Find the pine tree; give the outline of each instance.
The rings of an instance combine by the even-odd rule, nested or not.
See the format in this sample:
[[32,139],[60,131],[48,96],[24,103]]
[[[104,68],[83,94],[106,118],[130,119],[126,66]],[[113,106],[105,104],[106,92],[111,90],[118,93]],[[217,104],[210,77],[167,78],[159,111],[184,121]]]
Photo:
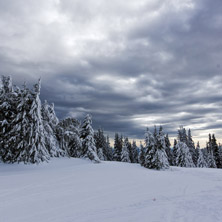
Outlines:
[[168,134],[166,134],[165,139],[165,146],[166,144],[165,148],[166,147],[165,151],[167,155],[169,164],[172,165],[173,165],[173,153],[170,146],[171,146],[169,139]]
[[54,104],[49,105],[47,101],[45,101],[42,105],[42,113],[43,123],[45,131],[46,145],[48,152],[49,152],[51,157],[56,157],[63,156],[65,155],[65,151],[60,148],[58,140],[56,136],[56,128],[59,122],[58,118],[56,116],[54,109]]
[[113,155],[114,161],[121,161],[122,143],[123,144],[122,140],[122,136],[120,137],[118,133],[115,133],[114,144],[114,153]]
[[172,153],[173,161],[172,159],[173,165],[174,166],[176,166],[176,162],[177,152],[177,141],[178,140],[174,139],[174,144]]
[[165,150],[165,136],[162,129],[162,126],[160,126],[158,134],[155,126],[153,135],[150,134],[148,130],[147,131],[146,136],[145,143],[147,150],[145,156],[145,161],[144,166],[147,168],[151,169],[155,169],[159,170],[161,169],[165,169],[169,168],[169,164]]
[[136,141],[133,141],[132,146],[132,157],[131,162],[134,163],[138,163],[138,149],[136,143]]
[[138,158],[138,162],[139,162],[141,166],[144,166],[145,162],[145,152],[146,154],[144,146],[143,147],[142,142],[140,142],[140,150]]
[[105,155],[107,160],[110,161],[114,160],[113,159],[113,150],[111,146],[110,145],[109,135],[108,137],[107,135],[106,140]]
[[3,162],[15,162],[16,160],[16,155],[15,148],[17,144],[16,143],[16,138],[13,132],[13,123],[16,117],[17,113],[17,106],[18,94],[19,90],[16,91],[18,92],[14,92],[14,90],[12,86],[12,81],[11,77],[8,77],[2,76],[0,80],[0,133],[0,156]]
[[197,167],[199,167],[203,168],[208,167],[208,165],[204,158],[204,156],[202,150],[200,148],[199,143],[198,141],[197,146],[196,148],[198,152]]
[[187,141],[187,145],[189,149],[190,153],[192,157],[193,162],[196,166],[197,162],[197,158],[198,158],[196,154],[197,154],[195,149],[195,145],[192,138],[191,131],[189,128],[188,132]]
[[207,164],[209,168],[217,168],[213,153],[211,143],[211,136],[209,133],[209,142],[208,142],[206,147],[207,151]]
[[189,149],[185,143],[183,142],[178,142],[176,146],[176,162],[175,160],[176,166],[185,167],[195,167],[195,166],[192,159],[191,155],[189,151]]
[[180,129],[178,131],[178,141],[182,142],[186,144],[187,144],[187,139],[188,141],[187,137],[186,130],[183,126],[180,126]]
[[[25,114],[25,119],[22,125],[24,129],[22,131],[22,135],[20,135],[25,137],[21,140],[20,150],[19,148],[19,152],[17,155],[17,161],[19,162],[32,163],[38,163],[49,160],[50,156],[50,155],[46,147],[45,135],[46,133],[44,128],[43,123],[41,112],[41,102],[39,97],[40,93],[40,83],[41,85],[40,79],[38,83],[34,85],[34,91],[30,92],[29,91],[27,96],[25,91],[25,97],[23,98],[23,102],[21,103],[22,111],[20,114],[20,118],[18,118],[20,121],[22,113],[24,117]],[[29,106],[27,108],[24,99],[29,101],[28,102]],[[24,110],[22,109],[27,109],[28,110]],[[25,130],[26,134],[24,132]]]
[[80,138],[80,123],[77,119],[73,118],[67,118],[65,119],[60,121],[56,126],[56,137],[58,138],[60,149],[62,150],[63,154],[71,157],[81,157],[82,153],[82,142]]
[[218,145],[214,134],[212,135],[211,144],[213,153],[215,161],[217,168],[222,168],[220,157],[220,155]]
[[131,162],[130,159],[129,155],[129,151],[128,147],[129,143],[127,136],[124,140],[124,141],[121,154],[121,162]]
[[96,131],[94,136],[95,142],[95,143],[97,150],[98,156],[100,159],[101,160],[107,160],[107,153],[105,156],[106,148],[106,139],[104,135],[104,133],[102,129],[98,129],[97,133]]
[[83,121],[81,128],[81,132],[80,133],[82,141],[83,151],[82,155],[81,156],[85,158],[88,158],[93,161],[97,163],[101,162],[100,161],[99,157],[98,157],[96,148],[94,138],[94,131],[92,127],[92,120],[90,115],[88,114]]

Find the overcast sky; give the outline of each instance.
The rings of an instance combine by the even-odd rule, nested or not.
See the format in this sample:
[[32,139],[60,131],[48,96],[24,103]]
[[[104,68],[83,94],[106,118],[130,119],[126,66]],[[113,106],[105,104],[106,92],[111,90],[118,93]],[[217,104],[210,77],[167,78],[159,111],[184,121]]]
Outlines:
[[218,139],[222,139],[222,12],[222,0],[216,0],[127,0],[84,0],[6,0],[0,0],[0,74],[12,75],[15,83],[20,85],[24,80],[32,84],[41,76],[42,84],[41,98],[55,103],[56,111],[60,119],[70,116],[82,119],[87,112],[92,114],[95,128],[101,127],[112,136],[114,132],[119,132],[130,137],[139,139],[143,138],[145,127],[162,124],[165,130],[173,137],[180,125],[192,129],[195,141],[200,140],[204,146],[208,133],[215,133]]

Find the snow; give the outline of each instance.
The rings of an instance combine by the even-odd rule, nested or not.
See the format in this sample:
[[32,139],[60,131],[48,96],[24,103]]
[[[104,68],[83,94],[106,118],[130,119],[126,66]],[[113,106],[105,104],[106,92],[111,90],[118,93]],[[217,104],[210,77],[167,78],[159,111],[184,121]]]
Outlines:
[[39,222],[37,221],[49,222],[136,222],[217,222],[221,221],[222,215],[222,169],[195,168],[186,168],[172,167],[168,170],[162,171],[150,170],[142,167],[138,164],[134,164],[117,162],[103,162],[99,164],[94,164],[90,161],[86,160],[71,158],[62,158],[58,159],[53,159],[48,163],[42,163],[38,165],[10,164],[0,164],[0,222]]

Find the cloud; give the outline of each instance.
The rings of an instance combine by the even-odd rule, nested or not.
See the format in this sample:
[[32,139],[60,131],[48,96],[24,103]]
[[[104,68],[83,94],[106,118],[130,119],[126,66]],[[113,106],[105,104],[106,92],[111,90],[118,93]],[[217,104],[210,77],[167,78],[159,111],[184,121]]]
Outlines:
[[213,5],[209,0],[196,1],[190,0],[183,1],[173,0],[164,1],[148,0],[111,1],[99,0],[76,1],[66,0],[41,0],[36,3],[30,0],[13,1],[0,1],[0,74],[11,74],[18,85],[26,80],[30,85],[42,76],[42,85],[41,98],[54,102],[59,119],[71,116],[81,119],[87,113],[92,113],[95,128],[101,126],[110,134],[117,132],[139,139],[143,138],[144,129],[145,125],[163,124],[165,129],[172,136],[176,136],[177,128],[181,125],[192,128],[195,140],[204,140],[208,133],[215,133],[221,141],[222,129],[221,121],[222,95],[222,69],[221,16],[222,4],[220,0],[215,0]]

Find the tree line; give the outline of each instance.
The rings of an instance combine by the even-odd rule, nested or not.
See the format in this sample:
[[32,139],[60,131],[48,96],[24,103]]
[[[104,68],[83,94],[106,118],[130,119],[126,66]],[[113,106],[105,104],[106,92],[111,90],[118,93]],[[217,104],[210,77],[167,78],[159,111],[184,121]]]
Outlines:
[[39,163],[48,160],[53,157],[59,157],[66,156],[80,158],[86,158],[98,163],[101,161],[117,161],[133,163],[139,163],[146,168],[155,169],[166,169],[170,166],[193,167],[203,167],[222,168],[222,148],[217,143],[215,135],[209,135],[209,140],[205,149],[200,149],[198,142],[195,148],[190,129],[186,133],[186,129],[182,127],[178,130],[178,137],[175,141],[172,149],[168,135],[169,134],[165,134],[162,125],[158,129],[155,125],[152,133],[147,127],[145,134],[144,143],[140,143],[139,148],[135,141],[130,142],[129,138],[116,133],[114,139],[114,147],[110,146],[109,136],[105,136],[103,129],[93,130],[91,117],[88,113],[82,122],[74,118],[67,118],[60,121],[55,114],[54,105],[45,101],[41,103],[40,97],[41,82],[39,81],[30,90],[25,84],[20,88],[13,85],[11,77],[2,76],[0,80],[0,158],[2,162],[9,163],[19,162],[30,163]]

